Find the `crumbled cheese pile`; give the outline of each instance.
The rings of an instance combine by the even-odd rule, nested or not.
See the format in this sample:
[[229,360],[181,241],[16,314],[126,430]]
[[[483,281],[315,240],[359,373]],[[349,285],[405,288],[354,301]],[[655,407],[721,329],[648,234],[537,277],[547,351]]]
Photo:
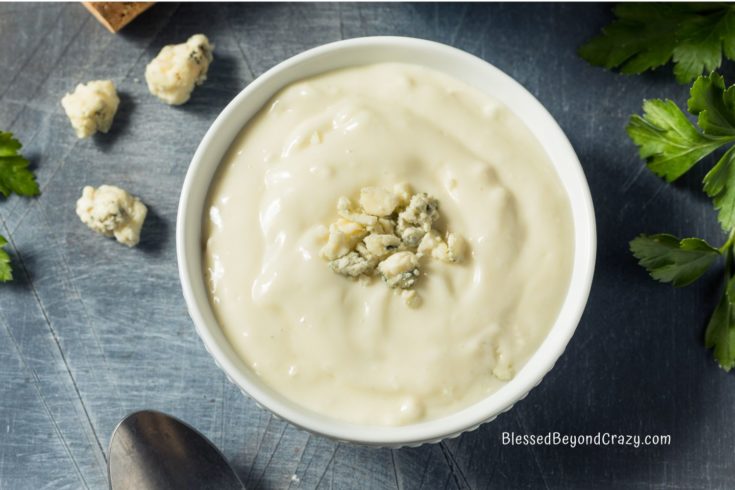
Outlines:
[[210,43],[207,37],[202,34],[197,34],[190,37],[185,43],[164,46],[159,53],[146,67],[145,76],[150,92],[168,104],[179,105],[188,101],[195,86],[201,85],[206,79],[209,66],[213,59],[214,45]]
[[439,201],[425,193],[413,193],[407,184],[398,184],[392,190],[379,187],[366,187],[361,189],[358,208],[347,197],[340,197],[337,203],[338,220],[330,225],[328,238],[320,253],[335,273],[354,278],[380,275],[388,287],[403,290],[402,295],[408,306],[417,306],[421,300],[413,289],[420,274],[420,262],[423,257],[431,258],[450,263],[460,262],[464,257],[466,245],[463,239],[454,233],[447,233],[445,239],[433,226],[439,217]]
[[90,186],[84,187],[82,195],[76,205],[76,212],[80,219],[93,230],[107,237],[114,237],[119,242],[130,247],[137,245],[140,239],[140,232],[147,213],[147,208],[138,198],[131,195],[126,191],[115,186],[103,185],[96,189]]
[[87,138],[98,131],[107,133],[111,127],[115,115],[119,105],[119,100],[114,83],[109,80],[98,80],[82,84],[78,84],[73,93],[68,93],[62,98],[61,103],[75,131],[78,138]]

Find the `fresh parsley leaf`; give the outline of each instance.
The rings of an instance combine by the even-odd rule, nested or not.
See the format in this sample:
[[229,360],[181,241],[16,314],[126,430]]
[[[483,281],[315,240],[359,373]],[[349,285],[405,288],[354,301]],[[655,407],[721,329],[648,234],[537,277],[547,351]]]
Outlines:
[[644,116],[633,115],[626,128],[628,135],[639,148],[639,156],[647,161],[647,165],[653,172],[671,182],[679,178],[695,165],[698,161],[733,139],[724,137],[715,137],[702,134],[672,100],[653,99],[643,101]]
[[21,147],[20,142],[13,137],[12,133],[0,131],[0,193],[7,197],[12,193],[15,193],[22,196],[37,196],[40,192],[35,176],[32,171],[28,169],[29,162],[17,152]]
[[725,3],[620,3],[614,9],[616,20],[602,29],[602,33],[588,42],[579,49],[579,55],[591,64],[609,69],[618,68],[622,73],[636,74],[662,66],[673,59],[675,76],[679,83],[688,83],[704,72],[710,72],[721,65],[723,55],[730,60],[735,59],[735,6]]
[[735,309],[732,300],[732,295],[731,291],[735,286],[735,278],[731,278],[727,285],[726,294],[723,294],[721,299],[710,319],[705,332],[705,347],[714,349],[713,354],[720,367],[726,371],[730,371],[735,365]]
[[630,74],[638,73],[664,65],[671,57],[676,44],[675,34],[670,24],[676,24],[681,16],[679,12],[657,3],[648,5],[634,4],[618,4],[613,11],[618,19],[602,29],[602,34],[594,38],[579,49],[580,56],[591,64],[609,69],[620,68],[621,72]]
[[0,282],[6,282],[12,280],[12,270],[10,262],[10,258],[7,252],[2,248],[7,244],[7,240],[0,234]]
[[697,123],[705,135],[731,137],[735,136],[735,85],[725,90],[725,83],[723,77],[715,72],[707,76],[701,76],[695,81],[690,90],[690,97],[688,101],[688,109],[691,114],[698,116]]
[[705,176],[703,180],[704,186],[704,191],[712,198],[715,209],[718,210],[718,220],[724,230],[730,230],[735,228],[735,146],[731,146],[718,162]]
[[[22,196],[37,196],[40,192],[34,173],[28,169],[29,162],[18,153],[22,146],[20,142],[9,132],[0,131],[0,193],[7,198],[12,192]],[[12,280],[12,269],[9,254],[2,248],[9,242],[0,234],[0,282],[6,282]]]
[[680,240],[675,236],[667,234],[657,234],[655,235],[641,235],[630,242],[630,249],[639,262],[650,274],[655,279],[679,287],[691,284],[704,274],[720,255],[720,251],[712,247],[706,242],[698,238],[687,238]]

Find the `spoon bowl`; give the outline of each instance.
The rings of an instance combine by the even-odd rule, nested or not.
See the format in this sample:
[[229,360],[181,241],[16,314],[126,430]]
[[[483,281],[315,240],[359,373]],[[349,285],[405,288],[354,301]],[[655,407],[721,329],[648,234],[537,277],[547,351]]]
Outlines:
[[171,416],[152,410],[143,410],[128,415],[118,425],[112,435],[109,450],[109,481],[112,490],[169,490],[187,488],[229,490],[245,490],[244,486],[224,456],[211,441],[191,426]]

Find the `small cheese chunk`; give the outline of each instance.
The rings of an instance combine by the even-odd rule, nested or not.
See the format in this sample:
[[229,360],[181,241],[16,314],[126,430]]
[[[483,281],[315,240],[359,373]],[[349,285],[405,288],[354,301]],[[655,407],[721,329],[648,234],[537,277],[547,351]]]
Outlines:
[[117,187],[108,185],[103,185],[96,189],[90,186],[84,187],[82,197],[76,202],[76,212],[80,219],[93,230],[105,236],[115,237],[117,241],[130,247],[138,245],[140,237],[140,231],[147,214],[147,208],[140,200]]
[[367,233],[364,227],[357,223],[341,218],[331,225],[330,224],[328,241],[322,248],[320,254],[322,258],[329,260],[333,260],[343,256],[352,250],[355,246]]
[[464,258],[466,254],[467,248],[467,244],[461,236],[454,233],[448,233],[447,238],[448,254],[449,262],[461,262]]
[[386,259],[379,263],[378,269],[387,285],[392,288],[409,289],[414,285],[419,274],[419,262],[418,258],[414,253],[407,251],[401,251],[391,255]]
[[399,249],[401,241],[397,236],[390,234],[370,234],[364,238],[365,247],[370,255],[381,259]]
[[374,262],[356,252],[351,252],[344,256],[329,262],[329,267],[335,272],[339,274],[351,277],[358,277],[371,271],[375,267]]
[[405,223],[399,223],[396,229],[406,246],[411,248],[419,246],[426,232],[423,228],[412,226],[406,226]]
[[412,308],[416,308],[421,305],[422,301],[421,297],[418,294],[415,290],[402,290],[401,296],[404,302],[408,307]]
[[425,193],[417,193],[412,196],[409,204],[404,211],[400,213],[398,217],[399,220],[398,227],[410,225],[421,228],[426,232],[430,231],[433,223],[439,218],[439,201]]
[[378,218],[374,216],[356,212],[353,209],[352,202],[346,197],[343,196],[339,198],[338,197],[337,208],[338,215],[347,220],[369,227],[375,226],[378,221]]
[[392,214],[398,203],[398,199],[394,193],[387,189],[376,187],[365,187],[361,189],[359,202],[364,212],[370,215],[382,217]]
[[368,227],[368,230],[373,233],[380,234],[395,234],[396,223],[392,219],[386,218],[378,218],[377,222],[372,226]]
[[500,380],[504,381],[508,381],[514,377],[515,373],[512,362],[511,362],[500,348],[496,348],[496,364],[492,371],[493,375]]
[[333,260],[347,254],[351,249],[348,240],[342,232],[338,230],[333,230],[331,226],[327,243],[322,248],[320,252],[321,257],[327,260]]
[[209,66],[213,59],[214,45],[209,43],[208,38],[202,34],[196,34],[188,39],[185,43],[163,47],[159,53],[146,67],[145,76],[150,92],[168,104],[179,105],[188,101],[195,86],[201,85],[206,79]]
[[419,255],[426,256],[449,263],[454,263],[462,261],[464,256],[466,246],[464,241],[461,237],[454,233],[447,233],[447,241],[443,240],[438,232],[433,229],[423,237],[418,247],[417,252]]
[[397,201],[397,205],[400,207],[406,207],[409,203],[414,192],[412,188],[409,184],[405,183],[400,183],[393,186],[393,192],[396,197]]
[[119,100],[114,83],[109,80],[98,80],[82,84],[78,84],[73,93],[68,93],[62,98],[61,103],[75,131],[78,138],[87,138],[98,131],[107,133],[111,127],[115,115],[119,105]]
[[448,249],[447,245],[443,240],[438,232],[432,229],[431,231],[425,234],[420,243],[417,250],[418,254],[432,257],[440,260],[444,260],[448,253]]

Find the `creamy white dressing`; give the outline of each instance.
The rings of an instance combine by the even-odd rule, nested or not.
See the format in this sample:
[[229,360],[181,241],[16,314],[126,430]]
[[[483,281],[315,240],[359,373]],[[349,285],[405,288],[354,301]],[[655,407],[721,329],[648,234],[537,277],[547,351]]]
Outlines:
[[[336,71],[293,84],[280,91],[242,131],[226,155],[212,185],[204,223],[206,276],[213,308],[225,334],[243,360],[271,387],[300,405],[337,419],[369,425],[399,425],[442,416],[470,405],[498,389],[519,370],[538,347],[553,324],[565,296],[571,274],[573,227],[568,199],[540,144],[517,117],[501,103],[453,78],[425,68],[403,64],[379,64]],[[401,296],[377,281],[355,281],[334,274],[318,255],[327,238],[327,225],[337,219],[335,204],[343,194],[356,201],[363,186],[392,187],[404,182],[439,199],[442,218],[436,227],[458,233],[466,240],[469,253],[461,265],[424,259],[416,289],[422,299],[420,306],[408,309]]]

